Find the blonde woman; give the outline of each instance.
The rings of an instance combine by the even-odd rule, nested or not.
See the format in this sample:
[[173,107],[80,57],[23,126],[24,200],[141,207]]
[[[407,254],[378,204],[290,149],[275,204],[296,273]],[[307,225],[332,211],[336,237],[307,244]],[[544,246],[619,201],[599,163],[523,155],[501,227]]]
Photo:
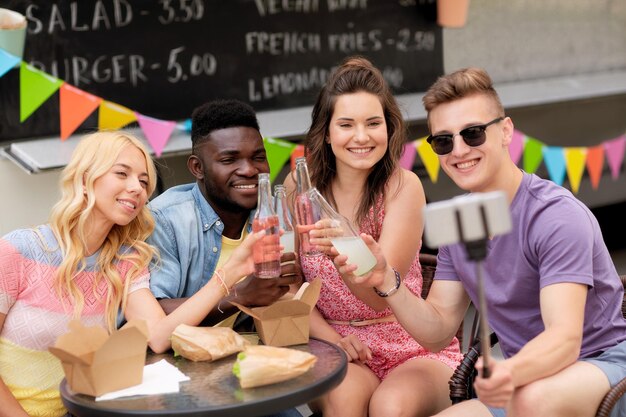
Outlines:
[[228,291],[238,278],[252,273],[254,269],[251,253],[252,245],[263,233],[252,234],[233,254],[230,259],[202,289],[167,317],[149,289],[148,265],[155,254],[154,249],[144,241],[153,230],[154,222],[145,204],[155,188],[156,176],[153,162],[142,143],[130,135],[120,132],[99,132],[82,139],[61,176],[62,197],[53,209],[48,223],[32,229],[17,230],[0,239],[0,404],[0,416],[62,416],[67,412],[62,405],[58,389],[63,373],[60,362],[47,351],[58,336],[66,332],[70,319],[79,318],[84,325],[101,325],[113,331],[119,310],[128,319],[145,319],[150,330],[149,345],[154,352],[162,352],[170,348],[169,336],[179,323],[197,325]]

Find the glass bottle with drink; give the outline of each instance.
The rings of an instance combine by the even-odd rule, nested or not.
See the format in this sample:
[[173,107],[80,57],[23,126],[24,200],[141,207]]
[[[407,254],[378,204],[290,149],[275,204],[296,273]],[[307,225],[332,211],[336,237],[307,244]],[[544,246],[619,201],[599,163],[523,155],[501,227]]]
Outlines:
[[284,247],[283,252],[295,252],[294,237],[294,230],[290,211],[287,202],[285,187],[282,184],[274,185],[274,208],[279,220],[279,225],[282,230],[283,228],[283,233],[280,237],[280,244]]
[[297,225],[296,229],[298,233],[301,254],[305,256],[319,256],[323,254],[310,243],[308,232],[314,228],[316,221],[320,219],[319,206],[312,204],[307,193],[312,188],[305,156],[296,159],[296,196],[294,204],[295,217]]
[[348,257],[348,263],[357,265],[358,269],[353,274],[358,276],[363,275],[370,271],[376,264],[376,259],[357,231],[352,225],[350,221],[336,211],[320,193],[316,188],[312,188],[307,192],[310,202],[321,210],[320,216],[322,221],[324,219],[326,236],[339,253]]
[[280,257],[279,220],[273,208],[269,174],[261,172],[258,176],[258,203],[252,226],[254,233],[265,229],[265,236],[254,244],[253,249],[253,256],[255,267],[255,275],[259,278],[277,278],[280,274]]

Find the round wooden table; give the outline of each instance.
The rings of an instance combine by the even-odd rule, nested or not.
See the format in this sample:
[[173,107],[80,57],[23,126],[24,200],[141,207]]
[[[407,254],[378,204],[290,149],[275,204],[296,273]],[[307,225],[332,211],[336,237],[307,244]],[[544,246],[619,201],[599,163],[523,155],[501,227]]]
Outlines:
[[64,378],[61,384],[60,389],[63,402],[70,413],[78,417],[91,417],[174,416],[204,417],[215,416],[251,417],[268,415],[306,403],[320,396],[338,385],[344,379],[347,369],[347,359],[345,353],[335,345],[316,339],[310,339],[308,344],[289,347],[311,353],[317,356],[317,361],[313,368],[299,377],[283,382],[255,388],[242,389],[237,379],[232,373],[232,368],[236,359],[235,355],[213,362],[195,362],[179,357],[174,357],[171,352],[164,354],[148,354],[146,363],[151,364],[163,359],[176,366],[181,372],[190,377],[190,381],[180,382],[180,393],[138,396],[96,402],[94,397],[72,392]]

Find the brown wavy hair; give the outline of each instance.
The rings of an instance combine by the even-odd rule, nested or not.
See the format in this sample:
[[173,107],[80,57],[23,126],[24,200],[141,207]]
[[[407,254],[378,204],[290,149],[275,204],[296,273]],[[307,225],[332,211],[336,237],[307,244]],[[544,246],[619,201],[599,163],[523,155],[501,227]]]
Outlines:
[[305,151],[312,183],[331,203],[336,206],[331,187],[332,182],[336,175],[336,160],[331,148],[325,140],[329,133],[329,127],[337,98],[342,95],[360,92],[366,92],[378,96],[383,109],[388,135],[388,148],[382,159],[377,162],[368,176],[355,219],[358,225],[367,216],[370,209],[376,210],[375,204],[379,195],[384,194],[386,184],[396,169],[406,141],[407,133],[402,114],[392,93],[382,74],[368,59],[358,56],[346,58],[333,72],[319,93],[312,112],[312,121],[304,141]]
[[[96,180],[109,171],[124,148],[128,146],[133,146],[139,149],[145,157],[148,177],[148,197],[154,192],[156,185],[156,171],[153,161],[143,144],[136,138],[124,132],[112,131],[101,131],[87,136],[80,141],[61,176],[61,188],[62,196],[52,209],[49,222],[63,255],[63,260],[58,269],[54,284],[56,290],[63,301],[67,295],[74,306],[74,316],[79,317],[84,306],[84,296],[74,282],[74,277],[85,268],[84,260],[86,256],[86,226],[95,206],[94,184]],[[126,226],[114,225],[105,239],[97,260],[98,273],[93,285],[94,292],[101,280],[105,280],[107,287],[105,305],[107,327],[111,331],[115,329],[118,310],[125,309],[130,282],[144,272],[157,251],[144,241],[154,230],[154,220],[148,208],[145,204],[138,215]],[[129,261],[131,266],[123,283],[115,264],[124,260]]]

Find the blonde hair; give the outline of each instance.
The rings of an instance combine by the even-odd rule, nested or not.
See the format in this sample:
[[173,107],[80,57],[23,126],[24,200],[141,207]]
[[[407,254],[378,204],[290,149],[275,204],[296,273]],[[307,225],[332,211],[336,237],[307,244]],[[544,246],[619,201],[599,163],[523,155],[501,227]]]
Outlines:
[[[133,146],[140,150],[145,159],[148,177],[147,197],[153,193],[156,186],[156,171],[153,161],[145,147],[138,139],[124,132],[114,131],[102,131],[88,135],[81,140],[73,153],[69,163],[62,172],[60,184],[63,197],[53,207],[49,220],[51,228],[58,242],[63,258],[54,281],[55,289],[62,301],[67,296],[74,307],[74,316],[79,318],[84,306],[84,296],[74,282],[74,277],[85,269],[86,247],[86,228],[95,204],[94,184],[96,180],[109,171],[125,147]],[[114,225],[106,237],[97,260],[97,274],[93,286],[94,293],[101,280],[105,281],[107,287],[105,305],[106,324],[110,331],[115,330],[118,310],[125,309],[130,282],[137,277],[145,270],[156,253],[155,249],[144,241],[154,230],[154,220],[148,208],[144,205],[137,216],[126,226]],[[116,267],[116,263],[123,260],[131,263],[124,283]]]

